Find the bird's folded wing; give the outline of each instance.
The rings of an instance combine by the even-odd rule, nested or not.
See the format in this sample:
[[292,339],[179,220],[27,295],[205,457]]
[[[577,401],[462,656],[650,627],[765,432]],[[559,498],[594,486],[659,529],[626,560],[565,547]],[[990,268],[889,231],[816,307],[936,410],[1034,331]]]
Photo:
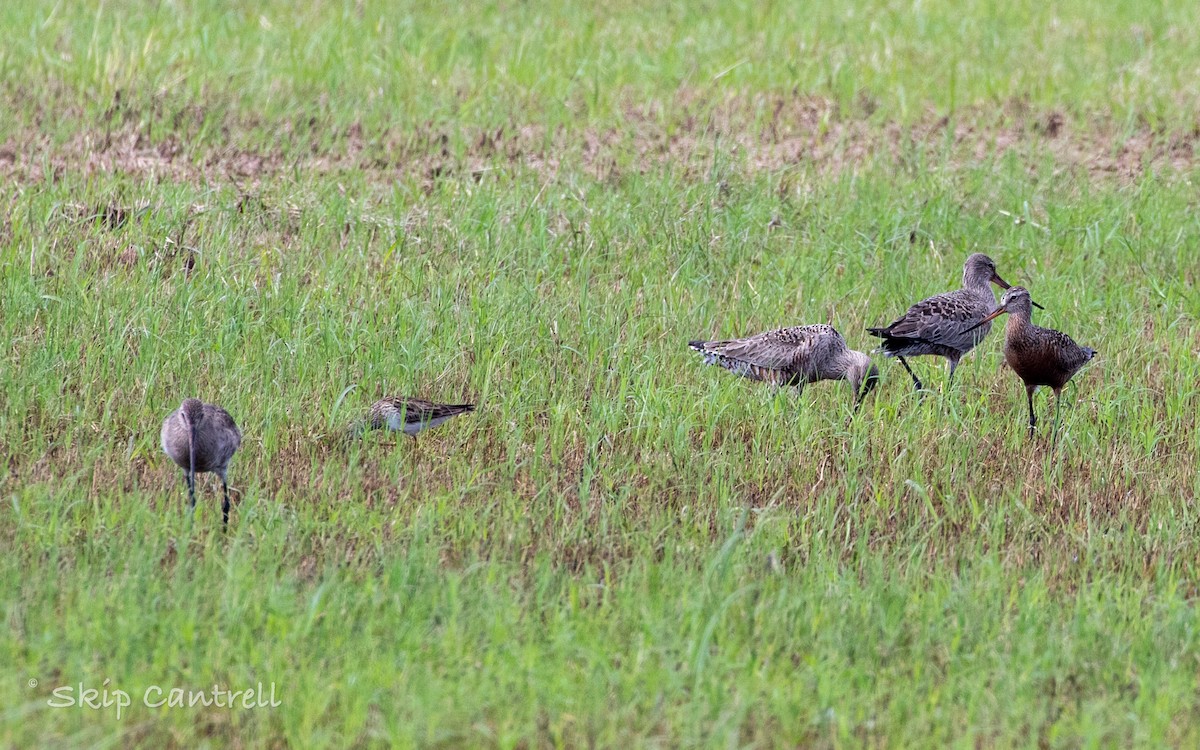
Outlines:
[[811,330],[807,327],[773,331],[742,339],[708,342],[695,347],[707,356],[709,363],[718,364],[736,373],[752,379],[773,382],[781,382],[797,374],[805,372],[819,350],[833,346],[840,342],[841,337],[833,329],[823,330]]
[[404,422],[408,424],[414,424],[457,415],[474,410],[474,406],[470,404],[439,404],[421,399],[410,397],[394,397],[384,400],[395,410],[404,414]]
[[229,413],[224,408],[209,404],[206,407],[205,420],[210,422],[215,426],[221,429],[230,431],[235,438],[235,447],[240,446],[242,434],[235,421]]
[[420,420],[424,421],[453,416],[472,411],[474,407],[470,404],[428,404],[428,408],[424,409]]
[[960,333],[967,327],[979,322],[985,315],[967,300],[954,293],[948,293],[934,296],[917,303],[910,307],[906,314],[888,327],[888,335],[892,337],[936,340],[941,336]]
[[1050,350],[1054,352],[1066,366],[1076,368],[1080,367],[1095,355],[1095,350],[1081,346],[1068,335],[1054,329],[1043,329],[1043,340]]

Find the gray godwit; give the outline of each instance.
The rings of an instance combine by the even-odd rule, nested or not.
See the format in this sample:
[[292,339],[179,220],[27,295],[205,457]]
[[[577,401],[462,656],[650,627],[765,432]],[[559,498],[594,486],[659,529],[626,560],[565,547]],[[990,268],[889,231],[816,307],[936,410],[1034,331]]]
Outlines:
[[1033,325],[1031,319],[1033,304],[1028,291],[1022,287],[1012,287],[1005,293],[999,306],[977,325],[982,326],[1004,313],[1010,314],[1005,329],[1004,353],[1007,364],[1025,382],[1029,412],[1029,430],[1032,437],[1037,421],[1033,405],[1033,394],[1039,386],[1050,386],[1056,396],[1054,436],[1056,440],[1062,389],[1081,368],[1097,354],[1095,349],[1080,346],[1071,338],[1062,332]]
[[393,431],[401,431],[415,439],[417,433],[439,425],[456,416],[474,411],[474,404],[438,404],[420,399],[408,397],[387,397],[375,402],[369,409],[366,419],[358,422],[351,426],[351,436],[357,436],[370,429],[385,429]]
[[749,379],[771,383],[778,386],[791,385],[802,391],[806,384],[824,380],[846,379],[854,390],[856,407],[878,382],[879,372],[866,354],[849,349],[844,339],[832,326],[820,324],[777,329],[746,338],[720,341],[691,341],[688,346],[704,355],[705,364],[715,364]]
[[927,298],[911,306],[904,315],[886,327],[867,329],[869,333],[883,339],[881,349],[886,357],[896,357],[911,377],[917,390],[924,388],[905,358],[913,356],[932,355],[947,358],[949,365],[948,381],[952,384],[954,373],[961,358],[981,341],[990,332],[990,324],[975,326],[995,307],[996,301],[990,285],[994,283],[1008,290],[1010,285],[997,274],[995,263],[986,255],[977,252],[968,258],[964,266],[961,289]]
[[162,448],[185,473],[191,509],[195,508],[195,474],[208,472],[215,473],[221,478],[224,491],[222,510],[223,523],[227,526],[230,508],[229,488],[227,482],[227,466],[240,445],[242,435],[232,417],[221,407],[189,397],[163,421],[160,437]]

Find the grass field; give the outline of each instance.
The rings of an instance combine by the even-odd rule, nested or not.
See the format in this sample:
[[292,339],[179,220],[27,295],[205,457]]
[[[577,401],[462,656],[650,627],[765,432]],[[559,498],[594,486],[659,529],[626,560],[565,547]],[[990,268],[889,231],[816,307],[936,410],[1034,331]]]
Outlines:
[[[0,552],[0,743],[6,746],[217,747],[1196,746],[1200,741],[1199,529],[1200,245],[1195,148],[1200,140],[1200,44],[1191,3],[1064,2],[639,3],[434,3],[10,0],[0,16]],[[845,382],[779,392],[703,366],[685,342],[801,323],[832,322],[858,350],[876,345],[863,328],[887,323],[920,297],[957,287],[966,255],[979,251],[1047,307],[1035,319],[1101,351],[1068,392],[1057,452],[1044,431],[1027,440],[1023,387],[1002,364],[1000,328],[966,359],[948,391],[941,360],[913,361],[933,393],[919,399],[897,364],[878,360],[885,379],[855,418]],[[219,484],[206,475],[194,518],[178,470],[158,448],[160,421],[191,394],[225,405],[246,435],[230,471],[237,498],[228,534],[220,532]],[[478,411],[410,441],[377,434],[347,446],[330,439],[377,397],[393,393],[479,403]],[[275,708],[147,707],[146,689],[239,690],[274,684]],[[127,692],[128,708],[50,707],[62,688]]]

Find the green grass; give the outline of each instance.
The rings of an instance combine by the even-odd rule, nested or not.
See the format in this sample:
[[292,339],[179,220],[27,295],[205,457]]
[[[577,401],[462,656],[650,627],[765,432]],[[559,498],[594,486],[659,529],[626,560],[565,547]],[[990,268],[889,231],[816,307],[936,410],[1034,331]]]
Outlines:
[[[566,6],[524,3],[453,7],[367,3],[145,4],[7,3],[0,11],[0,173],[0,576],[0,743],[9,746],[1026,746],[1192,746],[1200,741],[1198,587],[1200,307],[1193,156],[1199,53],[1188,4],[909,3]],[[1001,364],[999,331],[965,360],[949,392],[940,361],[914,361],[934,393],[918,400],[898,364],[880,361],[885,381],[854,419],[844,382],[778,392],[700,365],[687,340],[829,321],[859,350],[875,346],[863,328],[888,322],[917,298],[954,287],[972,251],[983,251],[1047,308],[1035,319],[1101,351],[1069,391],[1056,453],[1046,432],[1027,440],[1023,387]],[[247,436],[230,472],[239,495],[228,535],[220,533],[219,488],[206,479],[192,518],[179,473],[157,447],[160,421],[189,394],[225,405]],[[328,440],[377,396],[393,393],[479,402],[479,410],[412,441],[377,435],[346,446]],[[281,706],[252,710],[141,705],[146,687],[212,689],[274,684]],[[129,692],[129,709],[50,708],[53,689],[77,685]]]

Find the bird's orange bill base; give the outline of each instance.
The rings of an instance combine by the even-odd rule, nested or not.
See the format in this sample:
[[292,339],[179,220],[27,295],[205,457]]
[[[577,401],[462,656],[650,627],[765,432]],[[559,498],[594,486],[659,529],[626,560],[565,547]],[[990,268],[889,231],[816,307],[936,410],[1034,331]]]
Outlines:
[[999,307],[991,313],[966,331],[969,332],[998,317],[998,316],[1007,312],[1006,307]]

